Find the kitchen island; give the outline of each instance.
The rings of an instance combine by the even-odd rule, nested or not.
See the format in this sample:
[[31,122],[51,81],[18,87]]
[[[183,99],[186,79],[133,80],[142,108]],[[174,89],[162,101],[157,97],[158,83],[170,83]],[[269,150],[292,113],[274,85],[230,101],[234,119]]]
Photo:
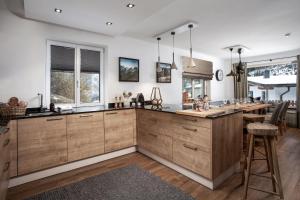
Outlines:
[[[205,117],[201,117],[189,116],[188,112],[182,112],[179,106],[169,105],[154,109],[152,106],[146,106],[145,109],[137,109],[137,119],[138,151],[156,160],[181,173],[213,190],[234,173],[239,170],[239,166],[242,148],[243,119],[241,110],[228,109]],[[185,113],[184,115],[177,113]]]
[[50,113],[36,114],[18,117],[10,121],[11,153],[11,163],[10,173],[11,177],[10,186],[14,186],[95,163],[137,151],[154,159],[206,186],[210,189],[214,189],[239,168],[242,140],[242,111],[233,109],[220,113],[203,117],[199,117],[177,114],[177,111],[182,109],[182,105],[165,105],[160,107],[148,106],[141,108],[131,108],[113,109],[99,106],[93,107],[79,108],[60,113]]

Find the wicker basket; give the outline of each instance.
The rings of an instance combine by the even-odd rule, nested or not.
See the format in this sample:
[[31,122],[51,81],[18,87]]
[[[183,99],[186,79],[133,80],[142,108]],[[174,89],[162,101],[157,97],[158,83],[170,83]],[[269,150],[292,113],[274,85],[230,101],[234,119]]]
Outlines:
[[25,115],[26,111],[26,107],[22,107],[18,106],[19,107],[9,107],[10,113],[10,115],[15,116],[20,116]]

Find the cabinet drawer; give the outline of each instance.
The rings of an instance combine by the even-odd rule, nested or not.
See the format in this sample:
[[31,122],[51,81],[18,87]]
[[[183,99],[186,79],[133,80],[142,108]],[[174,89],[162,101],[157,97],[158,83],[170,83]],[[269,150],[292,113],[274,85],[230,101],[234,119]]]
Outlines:
[[211,154],[201,150],[201,147],[198,146],[190,143],[175,139],[173,141],[173,162],[177,164],[192,171],[201,175],[209,179],[211,179],[212,170],[211,169]]
[[174,124],[171,126],[173,130],[172,131],[174,135],[174,138],[177,139],[191,143],[198,145],[200,149],[207,152],[211,152],[211,129],[201,127],[197,126],[187,125],[176,123],[178,124]]
[[135,109],[128,109],[124,110],[120,110],[108,111],[104,112],[104,119],[107,121],[113,120],[114,121],[118,121],[123,122],[121,121],[125,119],[129,119],[131,120],[136,119]]
[[159,156],[168,160],[172,160],[172,138],[168,136],[162,135],[144,131],[140,131],[138,137],[138,142],[139,146]]
[[171,114],[166,113],[162,113],[155,111],[145,111],[139,110],[138,112],[137,125],[138,131],[146,131],[161,134],[168,136],[172,136],[172,130],[170,130]]
[[211,129],[211,120],[198,117],[187,116],[183,115],[175,114],[177,115],[173,115],[172,122],[176,124],[180,124],[196,126],[206,128]]
[[99,113],[88,113],[72,115],[67,116],[67,127],[68,149],[68,162],[72,161],[86,158],[98,155],[104,153],[104,133],[103,112]]

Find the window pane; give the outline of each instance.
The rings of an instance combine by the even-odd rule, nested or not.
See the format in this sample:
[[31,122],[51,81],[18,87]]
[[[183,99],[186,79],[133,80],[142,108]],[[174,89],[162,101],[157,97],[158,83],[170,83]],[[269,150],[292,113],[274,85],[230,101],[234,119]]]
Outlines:
[[254,98],[260,98],[263,100],[275,101],[278,100],[288,101],[286,100],[292,101],[296,101],[296,83],[297,67],[297,63],[288,63],[286,64],[272,64],[264,66],[252,67],[248,68],[247,71],[248,81],[249,93],[253,95]]
[[200,79],[195,79],[193,80],[194,90],[194,98],[203,98],[204,94],[204,80]]
[[51,81],[50,85],[51,89],[51,103],[57,103],[62,104],[69,103],[75,103],[75,76],[74,72],[75,64],[75,49],[73,48],[59,46],[51,45]]
[[99,103],[100,101],[100,53],[99,51],[95,51],[83,49],[80,50],[81,59],[81,63],[80,82],[80,102],[83,103]]
[[188,98],[192,98],[192,79],[190,78],[183,78],[183,92],[187,92],[188,94]]

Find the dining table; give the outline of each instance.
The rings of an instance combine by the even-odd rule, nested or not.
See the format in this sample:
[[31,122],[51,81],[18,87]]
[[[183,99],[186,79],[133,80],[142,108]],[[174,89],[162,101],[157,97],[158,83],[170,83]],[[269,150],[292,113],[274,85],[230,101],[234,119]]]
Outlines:
[[272,104],[260,103],[237,103],[239,104],[235,104],[225,105],[224,108],[233,109],[240,109],[245,113],[250,113],[263,114],[265,111],[265,109],[272,107]]

